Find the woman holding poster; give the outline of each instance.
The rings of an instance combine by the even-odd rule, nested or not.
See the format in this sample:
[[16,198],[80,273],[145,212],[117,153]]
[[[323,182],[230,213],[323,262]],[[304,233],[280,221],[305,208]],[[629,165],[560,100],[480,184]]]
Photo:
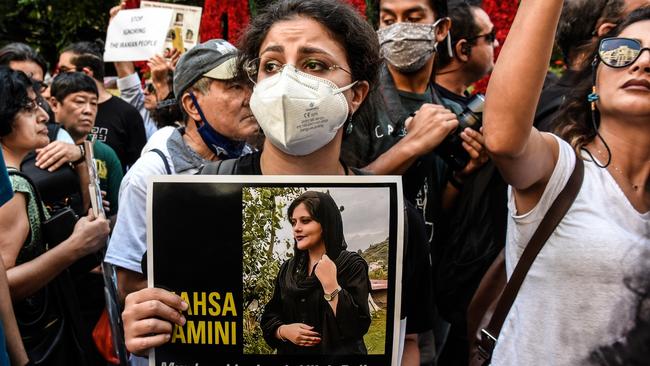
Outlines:
[[368,302],[370,287],[367,263],[359,254],[348,251],[343,232],[342,218],[338,207],[329,194],[312,191],[307,191],[292,202],[288,209],[288,217],[293,229],[294,241],[294,256],[282,265],[275,281],[275,288],[272,299],[266,306],[262,317],[261,326],[266,342],[280,354],[367,354],[363,338],[371,323]]
[[[337,0],[282,0],[273,3],[255,17],[240,41],[241,67],[256,84],[250,99],[250,107],[266,137],[263,149],[230,162],[236,175],[351,175],[359,172],[349,168],[340,159],[341,144],[347,125],[363,121],[363,116],[374,116],[368,97],[370,90],[377,87],[381,62],[376,32],[351,6]],[[147,288],[126,296],[123,315],[126,344],[129,351],[139,354],[169,342],[174,325],[183,325],[187,321],[181,312],[188,310],[188,304],[175,294],[159,288]],[[423,327],[430,327],[430,267],[422,217],[410,206],[404,211],[408,222],[408,249],[404,258],[401,297],[400,318]],[[310,324],[298,317],[287,320],[287,325],[298,322],[314,327],[318,335],[307,335],[311,339],[298,339],[297,342],[317,343],[318,347],[290,346],[303,352],[323,353],[365,352],[361,339],[371,321],[365,318],[366,325],[354,327],[354,332],[330,329],[337,324],[361,324],[358,319],[347,320],[349,309],[341,310],[350,293],[347,289],[334,296],[336,287],[322,290],[322,282],[315,278],[314,286],[334,299],[336,306],[329,306],[331,322]],[[347,271],[345,258],[353,255],[341,249],[341,259],[327,252],[327,258],[316,267],[316,271],[327,269],[337,274],[338,284],[345,289],[347,280],[341,275]],[[404,364],[420,364],[416,333],[408,334],[395,330],[391,336],[404,344]],[[277,342],[291,338],[290,327],[282,327]],[[354,296],[354,304],[366,307],[367,291],[364,299]],[[217,165],[207,165],[202,173],[217,169]],[[399,357],[396,351],[390,357],[395,360]],[[345,335],[343,340],[333,338],[341,334]],[[349,360],[342,356],[334,359]],[[357,342],[350,346],[348,340]]]

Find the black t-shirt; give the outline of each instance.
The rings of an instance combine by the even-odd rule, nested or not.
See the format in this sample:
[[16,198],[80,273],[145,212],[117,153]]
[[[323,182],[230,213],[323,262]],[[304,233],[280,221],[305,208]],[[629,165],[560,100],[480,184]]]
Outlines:
[[444,105],[453,112],[458,115],[465,109],[471,98],[470,94],[466,91],[463,95],[459,95],[450,91],[442,86],[438,84],[434,84],[434,87]]
[[99,104],[95,125],[92,132],[99,140],[109,145],[116,153],[124,170],[133,165],[140,155],[142,149],[146,142],[146,137],[143,119],[139,113],[135,108],[119,98],[113,96],[106,101]]
[[547,78],[547,82],[544,87],[541,93],[537,109],[535,114],[534,125],[540,131],[552,132],[555,127],[555,119],[557,118],[558,112],[564,103],[567,95],[575,88],[579,81],[576,79],[577,71],[566,70],[560,79],[556,80]]

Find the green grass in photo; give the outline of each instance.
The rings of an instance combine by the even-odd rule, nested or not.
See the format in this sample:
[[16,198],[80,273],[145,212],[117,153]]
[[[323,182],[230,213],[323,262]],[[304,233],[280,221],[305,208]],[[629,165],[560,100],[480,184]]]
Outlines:
[[372,321],[368,331],[364,337],[364,341],[368,351],[368,354],[385,354],[386,323],[387,316],[385,309],[381,309],[372,314]]

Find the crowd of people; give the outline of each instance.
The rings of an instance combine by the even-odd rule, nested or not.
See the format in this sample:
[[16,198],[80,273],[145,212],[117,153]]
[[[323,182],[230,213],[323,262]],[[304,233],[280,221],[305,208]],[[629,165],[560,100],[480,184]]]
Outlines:
[[[401,285],[402,365],[465,365],[476,344],[467,334],[467,308],[484,274],[503,249],[507,276],[511,277],[523,252],[580,161],[584,164],[583,181],[577,196],[535,259],[505,319],[489,362],[494,365],[647,365],[650,361],[649,268],[650,240],[650,1],[633,0],[523,0],[495,66],[496,28],[477,0],[377,0],[378,22],[375,27],[343,0],[276,0],[254,16],[236,46],[222,39],[208,40],[181,54],[175,50],[148,59],[149,77],[144,81],[132,62],[115,62],[116,91],[107,84],[101,43],[80,41],[63,48],[53,67],[25,43],[12,43],[0,48],[0,332],[0,365],[108,365],[106,355],[91,340],[105,306],[102,268],[115,268],[123,328],[118,330],[134,366],[147,364],[147,351],[169,342],[174,325],[184,325],[187,302],[163,288],[147,288],[147,193],[149,177],[160,175],[190,175],[220,172],[221,162],[228,161],[236,175],[400,175],[404,189],[406,226]],[[295,239],[294,257],[281,265],[272,301],[266,305],[260,326],[268,345],[281,354],[366,354],[363,337],[369,325],[367,264],[358,254],[345,250],[340,211],[327,193],[307,192],[291,203],[288,213]],[[90,139],[106,214],[92,211],[86,141]],[[281,298],[309,296],[308,325]],[[559,79],[547,69],[556,43],[568,65]],[[486,96],[472,94],[472,85],[491,73]],[[306,127],[305,110],[318,107],[322,123]],[[124,8],[123,2],[111,10],[111,18]]]

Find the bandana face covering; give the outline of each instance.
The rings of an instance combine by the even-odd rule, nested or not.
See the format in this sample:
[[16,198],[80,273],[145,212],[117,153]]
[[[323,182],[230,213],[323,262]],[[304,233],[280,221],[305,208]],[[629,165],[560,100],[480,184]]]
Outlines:
[[382,55],[388,62],[398,70],[405,73],[410,73],[420,70],[432,56],[436,51],[437,42],[436,39],[436,26],[446,18],[442,18],[431,24],[421,24],[405,22],[396,23],[377,31]]
[[275,147],[290,155],[299,156],[308,155],[329,143],[335,136],[339,128],[346,122],[349,112],[347,100],[342,92],[351,88],[356,82],[341,88],[329,80],[307,74],[297,70],[293,65],[286,65],[281,72],[258,83],[254,89],[250,102],[250,107],[265,135]]

